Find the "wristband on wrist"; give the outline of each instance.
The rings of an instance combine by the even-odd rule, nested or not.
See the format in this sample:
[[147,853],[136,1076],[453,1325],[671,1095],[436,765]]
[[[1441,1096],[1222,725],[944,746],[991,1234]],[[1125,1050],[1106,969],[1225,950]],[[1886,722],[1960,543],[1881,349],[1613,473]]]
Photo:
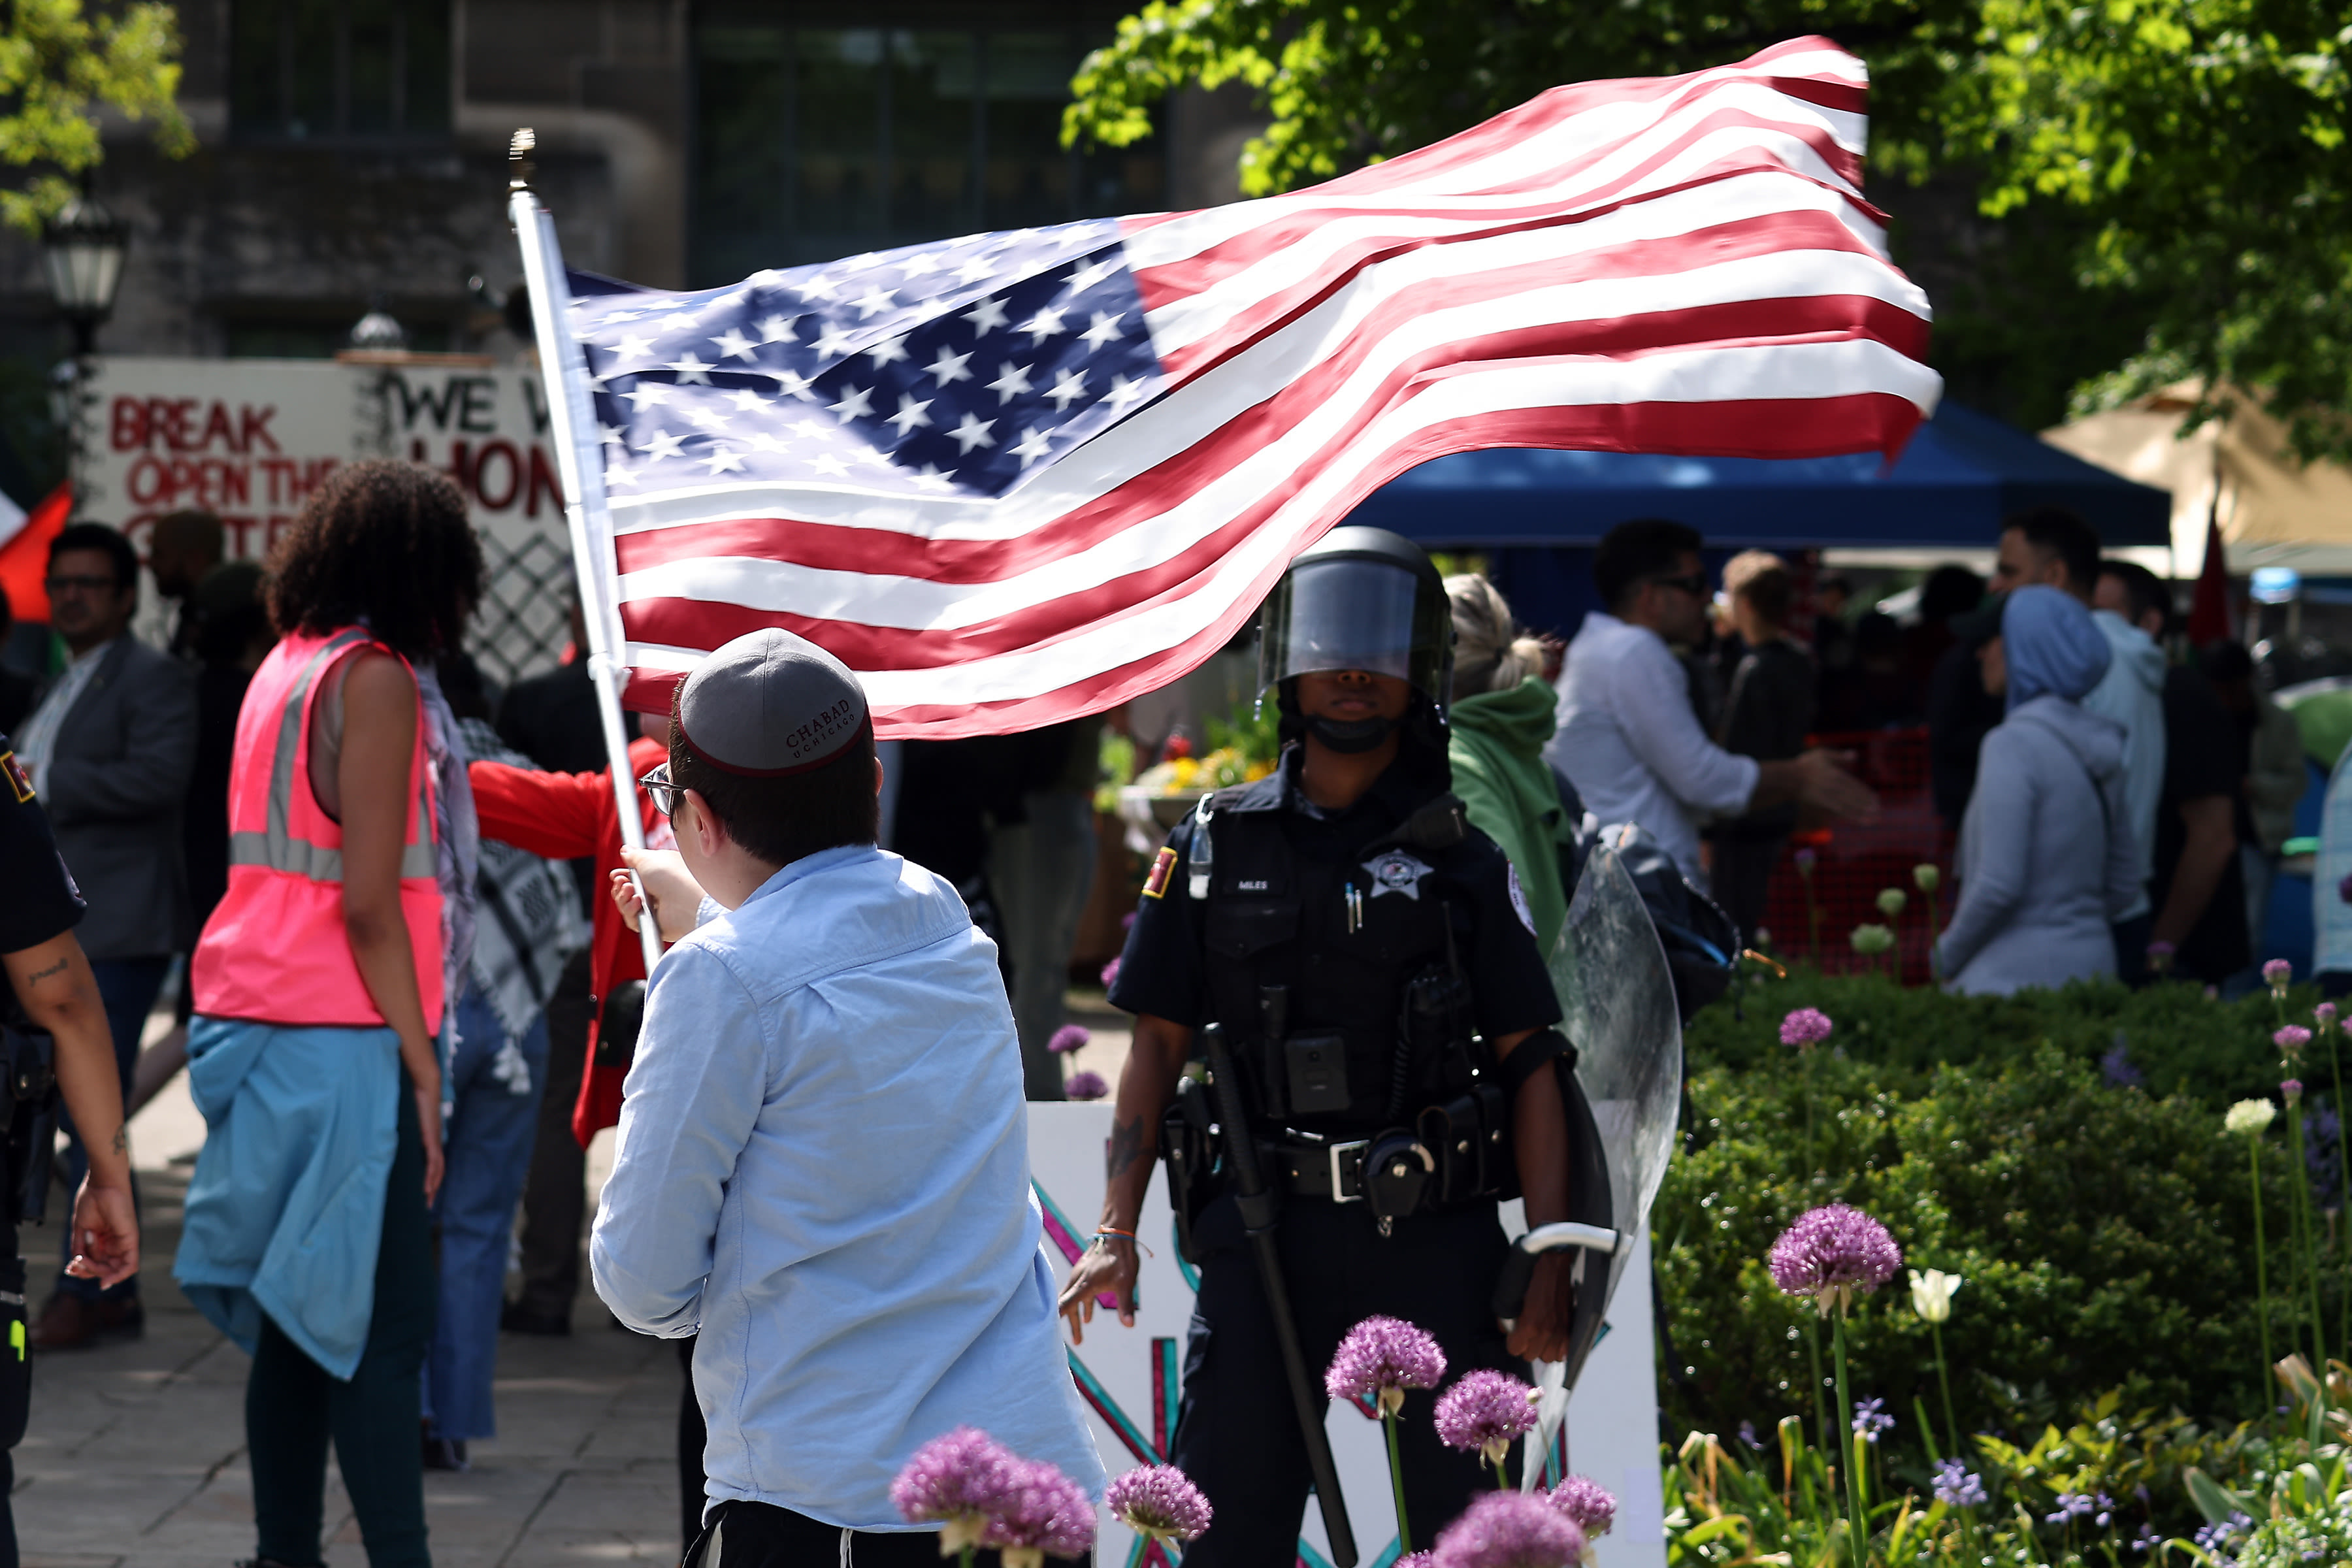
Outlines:
[[1150,1249],[1142,1243],[1135,1232],[1107,1226],[1098,1226],[1093,1238],[1097,1244],[1107,1237],[1116,1237],[1131,1242],[1145,1253],[1150,1254]]

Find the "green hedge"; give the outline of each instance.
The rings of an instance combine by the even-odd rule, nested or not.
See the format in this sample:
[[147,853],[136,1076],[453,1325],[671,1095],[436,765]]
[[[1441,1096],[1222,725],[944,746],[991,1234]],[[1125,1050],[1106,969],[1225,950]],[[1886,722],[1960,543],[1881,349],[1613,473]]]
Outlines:
[[[1944,1335],[1961,1427],[2029,1434],[2114,1389],[2131,1405],[2175,1406],[2200,1418],[2241,1418],[2260,1407],[2247,1145],[2221,1132],[2222,1106],[2276,1087],[2270,999],[2221,1005],[2181,984],[2132,994],[2110,984],[1999,1001],[1899,990],[1882,979],[1805,975],[1748,988],[1700,1016],[1691,1029],[1684,1151],[1670,1168],[1652,1222],[1671,1358],[1662,1389],[1675,1426],[1727,1433],[1811,1411],[1807,1310],[1778,1295],[1762,1262],[1772,1239],[1801,1211],[1829,1201],[1847,1201],[1886,1222],[1912,1264],[1966,1276]],[[1942,1421],[1929,1336],[1902,1279],[1859,1310],[1853,1331],[1855,1397],[1883,1396],[1916,1443],[1915,1397]],[[2287,1235],[2284,1121],[2265,1140],[2268,1238],[2275,1299]],[[1806,1069],[1777,1034],[1784,1012],[1803,1005],[1829,1013],[1838,1030]],[[2116,1087],[2100,1065],[2120,1036],[2146,1087]],[[2279,1354],[2293,1343],[2274,1300],[2273,1334]],[[2332,1319],[2345,1281],[2334,1274],[2322,1282]]]

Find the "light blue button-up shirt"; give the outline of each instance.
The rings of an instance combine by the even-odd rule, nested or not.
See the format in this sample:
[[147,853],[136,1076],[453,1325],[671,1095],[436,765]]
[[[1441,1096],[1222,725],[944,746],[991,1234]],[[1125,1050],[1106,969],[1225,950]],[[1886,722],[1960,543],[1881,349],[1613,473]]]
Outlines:
[[1103,1479],[1060,1343],[1039,1213],[1031,1195],[1021,1061],[996,952],[949,883],[894,855],[859,846],[792,862],[743,903],[681,941],[656,966],[621,1114],[616,1157],[593,1230],[590,1258],[597,1292],[629,1328],[669,1338],[698,1332],[693,1382],[709,1431],[704,1461],[710,1500],[756,1500],[853,1530],[908,1529],[889,1502],[888,1484],[919,1445],[961,1424],[980,1426],[1019,1455],[1050,1460],[1098,1496]]

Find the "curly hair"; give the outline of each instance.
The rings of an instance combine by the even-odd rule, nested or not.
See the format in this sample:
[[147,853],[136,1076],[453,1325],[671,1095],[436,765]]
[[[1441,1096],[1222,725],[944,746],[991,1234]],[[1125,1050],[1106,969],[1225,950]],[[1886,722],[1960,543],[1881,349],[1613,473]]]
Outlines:
[[270,619],[280,636],[298,630],[320,635],[363,620],[382,641],[410,658],[430,658],[457,647],[483,590],[485,567],[463,494],[446,476],[404,461],[364,460],[337,468],[312,492],[299,515],[271,552],[266,595]]

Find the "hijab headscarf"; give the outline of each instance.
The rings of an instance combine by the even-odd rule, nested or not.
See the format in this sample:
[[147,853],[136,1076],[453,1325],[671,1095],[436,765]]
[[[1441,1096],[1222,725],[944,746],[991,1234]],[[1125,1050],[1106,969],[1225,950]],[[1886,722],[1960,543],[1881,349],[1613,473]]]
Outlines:
[[2035,584],[2011,593],[2001,614],[2001,632],[2007,672],[2006,711],[2014,712],[2021,704],[2048,694],[2075,702],[2094,689],[2104,677],[2112,656],[2106,640],[2082,603],[2055,588]]

